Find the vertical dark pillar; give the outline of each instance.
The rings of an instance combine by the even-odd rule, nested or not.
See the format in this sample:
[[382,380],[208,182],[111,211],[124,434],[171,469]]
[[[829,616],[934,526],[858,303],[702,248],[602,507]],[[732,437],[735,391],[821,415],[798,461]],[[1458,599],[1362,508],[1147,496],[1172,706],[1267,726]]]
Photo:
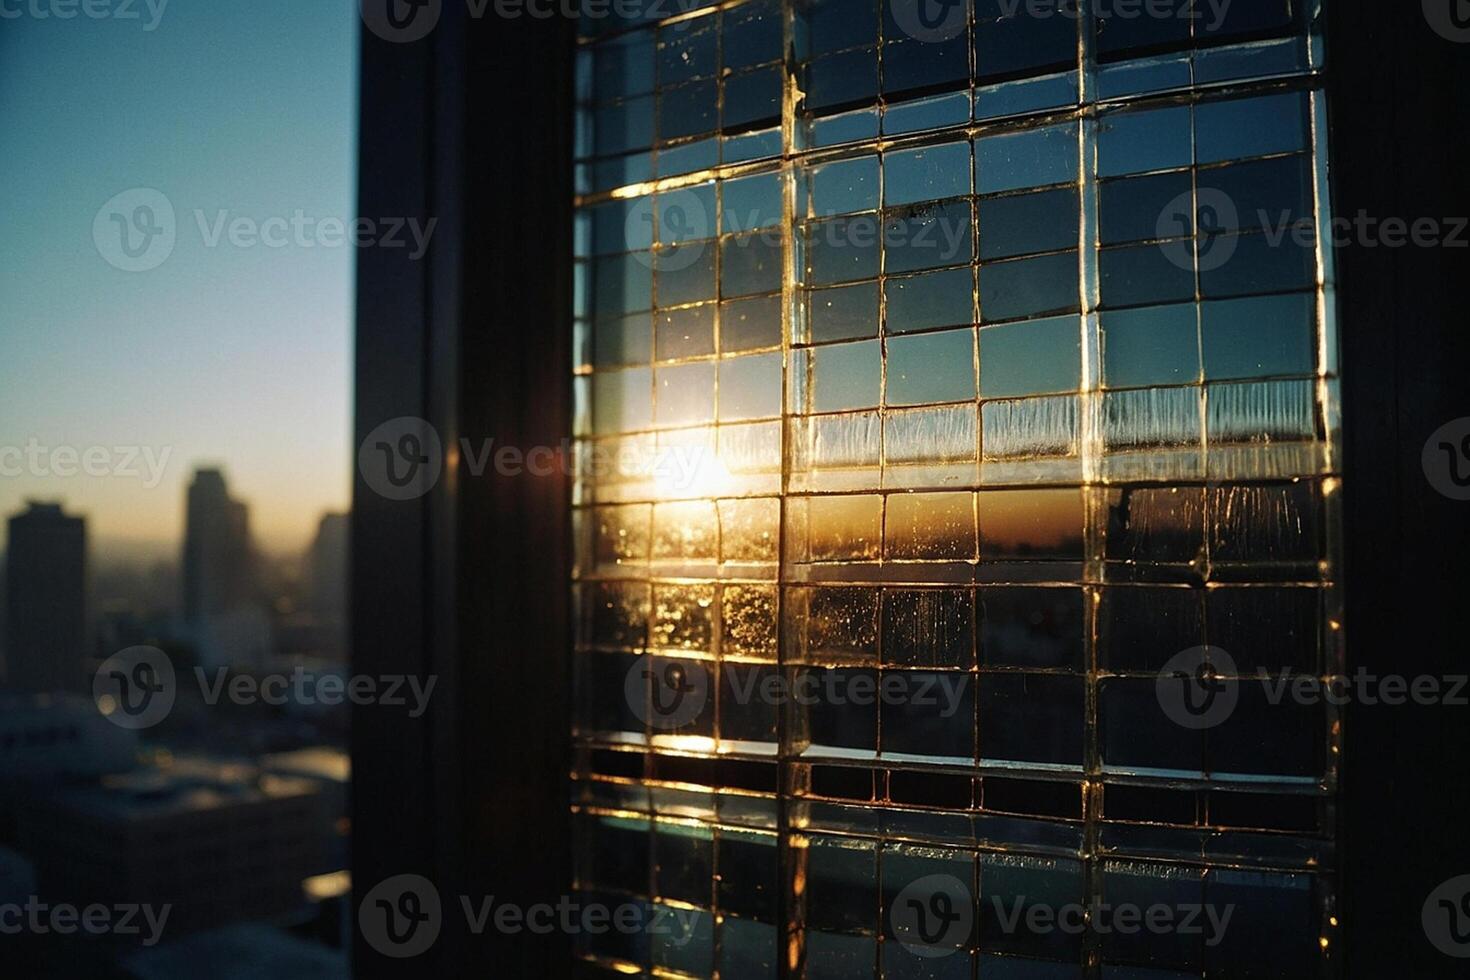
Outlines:
[[[1425,442],[1440,425],[1470,414],[1470,339],[1463,291],[1470,280],[1470,247],[1369,247],[1354,230],[1351,244],[1337,251],[1345,417],[1345,522],[1349,672],[1442,677],[1470,673],[1464,623],[1466,563],[1470,550],[1470,503],[1449,500],[1430,486],[1420,459]],[[1344,960],[1349,977],[1409,972],[1427,976],[1456,975],[1460,965],[1429,945],[1420,922],[1424,901],[1439,882],[1470,872],[1470,841],[1464,830],[1470,794],[1470,706],[1425,707],[1355,704],[1347,708],[1344,783]],[[1330,2],[1328,40],[1335,212],[1340,219],[1434,218],[1447,230],[1452,216],[1470,214],[1465,182],[1470,155],[1464,135],[1470,44],[1449,41],[1432,30],[1422,3],[1369,4]]]
[[442,934],[430,950],[408,960],[385,957],[355,931],[354,968],[358,977],[458,975],[491,970],[505,976],[560,975],[568,964],[569,937],[470,931],[459,896],[525,905],[555,901],[571,887],[567,799],[569,695],[569,474],[496,465],[495,449],[561,448],[570,434],[572,61],[575,23],[565,16],[500,18],[494,6],[445,1],[435,30],[420,40],[393,44],[367,29],[363,33],[360,210],[364,217],[437,220],[428,256],[415,262],[407,250],[367,249],[358,254],[357,443],[391,418],[418,417],[431,424],[444,449],[444,472],[429,492],[410,500],[387,500],[358,472],[353,519],[353,671],[366,674],[413,673],[437,678],[430,710],[417,720],[379,707],[357,708],[354,717],[354,918],[365,895],[380,881],[405,872],[424,876],[436,885],[443,910]]

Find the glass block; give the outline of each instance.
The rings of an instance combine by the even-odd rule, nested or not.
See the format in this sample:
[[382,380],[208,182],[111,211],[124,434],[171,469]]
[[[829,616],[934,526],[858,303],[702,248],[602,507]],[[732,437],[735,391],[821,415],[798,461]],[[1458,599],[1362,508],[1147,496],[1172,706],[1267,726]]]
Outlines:
[[[1254,0],[1197,18],[1121,17],[1101,3],[1080,19],[980,0],[945,35],[920,39],[902,3],[752,0],[630,30],[643,14],[582,44],[576,261],[577,736],[638,749],[638,767],[579,775],[578,805],[652,813],[627,879],[596,887],[690,913],[678,937],[603,937],[580,948],[629,974],[913,978],[1313,975],[1325,968],[1316,933],[1332,893],[1329,760],[1339,734],[1320,711],[1274,708],[1256,680],[1237,681],[1235,714],[1208,733],[1182,728],[1162,709],[1159,673],[1179,653],[1208,644],[1242,671],[1322,672],[1335,658],[1325,617],[1340,605],[1325,495],[1335,490],[1336,361],[1330,348],[1333,260],[1311,232],[1329,161],[1307,111],[1323,98],[1308,14],[1286,0]],[[1025,911],[1093,900],[1149,904],[1209,900],[1214,881],[1282,919],[1283,965],[1263,962],[1251,937],[1207,948],[1197,936],[1032,930]],[[888,909],[920,873],[950,874],[977,887],[978,927],[946,957],[920,957],[903,944]],[[694,720],[669,730],[644,722],[621,692],[650,645],[659,664],[708,671],[719,693]],[[1082,771],[1100,762],[1107,812],[1083,804]],[[761,770],[778,751],[797,757],[785,786]],[[1249,870],[1308,855],[1311,873]],[[817,696],[802,703],[773,695],[806,684]],[[937,705],[908,698],[922,685],[941,696]]]
[[779,416],[781,412],[782,390],[781,382],[782,358],[779,352],[720,360],[718,371],[718,418],[722,421],[736,421]]
[[781,306],[780,296],[728,301],[720,305],[720,346],[723,353],[781,346],[782,337]]
[[592,604],[590,641],[597,644],[632,649],[641,648],[647,643],[650,609],[650,588],[645,583],[600,582],[594,584],[589,597]]
[[878,340],[825,347],[805,352],[810,364],[813,377],[810,411],[831,412],[876,406],[879,401],[882,366],[882,353]]
[[1307,144],[1308,120],[1307,99],[1303,93],[1289,92],[1253,98],[1206,102],[1196,107],[1195,116],[1197,161],[1202,164],[1302,150]]
[[811,214],[823,216],[874,210],[879,206],[879,158],[874,155],[826,164],[815,168],[810,173]]
[[973,675],[957,671],[932,672],[905,670],[896,672],[886,671],[880,676],[880,750],[884,757],[949,764],[963,764],[975,759],[975,679]]
[[1080,384],[1081,362],[1081,333],[1078,319],[1074,317],[1059,317],[984,328],[980,332],[980,385],[982,398],[1006,397],[1076,391]]
[[877,929],[879,909],[877,855],[872,845],[838,838],[811,837],[804,851],[806,869],[808,918],[814,928],[837,932],[873,934]]
[[657,368],[655,372],[655,422],[661,426],[680,426],[712,421],[714,417],[714,393],[715,365],[711,363],[694,363]]
[[971,400],[976,397],[974,333],[969,329],[907,337],[890,338],[887,343],[886,403],[890,405],[912,405]]
[[1079,588],[982,587],[978,594],[980,624],[980,661],[983,666],[1043,669],[1049,668],[1080,670],[1083,664],[1085,633],[1084,595]]
[[909,272],[970,262],[974,255],[971,207],[968,199],[912,205],[887,212],[883,228],[884,242],[884,271],[889,274]]
[[808,747],[803,754],[841,758],[871,758],[876,755],[878,734],[878,672],[871,669],[839,667],[812,667],[793,670],[793,691],[812,692],[794,700],[798,716],[795,727]]
[[651,638],[655,646],[707,651],[711,648],[712,628],[712,608],[714,601],[714,587],[709,585],[680,585],[661,583],[654,586]]
[[1189,167],[1193,161],[1193,144],[1191,110],[1186,106],[1140,111],[1114,111],[1100,115],[1098,125],[1098,175],[1103,177]]
[[782,246],[779,238],[768,231],[759,231],[727,238],[721,241],[720,294],[726,298],[779,291],[782,283]]
[[1205,496],[1203,489],[1194,487],[1152,487],[1144,486],[1110,490],[1107,500],[1108,511],[1106,555],[1109,560],[1137,563],[1190,563],[1202,561],[1204,555]]
[[973,560],[975,556],[975,527],[974,494],[967,493],[918,493],[896,494],[888,498],[885,537],[885,557],[892,559],[934,559]]
[[886,280],[884,287],[885,307],[885,329],[889,335],[972,323],[974,319],[973,306],[974,277],[970,268],[961,268],[933,273]]
[[1058,929],[1043,931],[1030,929],[1026,924],[1034,906],[1046,911],[1082,903],[1083,881],[1081,863],[1070,859],[1019,854],[983,853],[979,855],[981,900],[980,907],[980,944],[983,951],[1015,953],[1028,957],[1030,962],[988,957],[982,959],[980,969],[990,975],[1025,977],[1030,969],[1033,976],[1080,977],[1080,937]]
[[989,79],[1038,73],[1071,65],[1076,61],[1078,46],[1077,32],[1078,20],[1067,16],[1030,17],[1024,9],[999,0],[977,0],[975,7],[975,54],[978,78]]
[[806,252],[806,281],[814,285],[822,285],[856,281],[876,277],[879,271],[882,234],[882,224],[875,214],[858,215],[815,220],[806,225],[804,237]]
[[813,290],[809,293],[807,312],[807,340],[816,343],[872,337],[878,334],[879,310],[878,283],[874,281],[852,285]]
[[976,454],[976,418],[973,406],[966,405],[929,409],[919,409],[888,412],[884,422],[884,448],[886,464],[891,467],[895,465],[973,461]]
[[1205,377],[1211,380],[1267,377],[1289,375],[1310,375],[1314,369],[1314,344],[1316,333],[1316,303],[1313,294],[1298,294],[1229,300],[1200,304]]
[[1114,388],[1186,384],[1200,381],[1201,365],[1197,308],[1193,302],[1166,306],[1109,311],[1101,315],[1104,384]]
[[920,149],[889,152],[883,156],[883,196],[885,205],[902,205],[970,194],[970,145],[966,143],[949,143]]
[[615,564],[648,559],[650,551],[650,522],[651,508],[647,505],[633,505],[629,506],[597,508],[595,512],[596,542],[596,559],[600,564],[609,563]]
[[969,589],[905,589],[884,591],[883,600],[882,656],[884,664],[911,667],[939,667],[968,668],[974,661],[974,595]]
[[1207,506],[1210,517],[1210,550],[1215,561],[1260,561],[1264,562],[1315,561],[1320,555],[1320,504],[1314,483],[1293,483],[1282,485],[1239,485],[1211,486],[1208,490]]
[[1080,209],[1078,190],[1070,187],[1025,194],[985,198],[978,204],[978,220],[981,233],[980,259],[985,260],[1007,258],[1029,254],[1054,251],[1076,246]]
[[983,137],[975,141],[976,188],[979,193],[987,194],[1055,184],[1076,182],[1078,173],[1078,133],[1074,123],[1060,126],[1044,127],[1016,133]]
[[981,408],[983,460],[992,462],[1074,456],[1079,452],[1079,405],[1077,397],[1066,396],[987,402]]
[[780,501],[772,497],[734,500],[721,500],[718,504],[721,558],[725,561],[771,562],[776,560],[780,515]]
[[990,322],[1023,318],[1078,309],[1080,305],[1078,255],[1072,251],[1027,258],[1006,260],[983,265],[979,271],[980,312],[983,321]]
[[883,498],[875,495],[814,497],[805,501],[810,527],[810,553],[813,561],[852,560],[868,560],[877,558],[882,533]]
[[876,589],[857,587],[823,587],[794,590],[792,611],[798,622],[805,621],[805,629],[796,635],[804,645],[802,656],[810,662],[853,661],[868,661],[876,659],[878,652],[879,593]]
[[977,494],[981,556],[986,560],[1080,558],[1082,550],[1083,514],[1081,493],[1074,489],[990,490]]
[[715,351],[714,336],[714,307],[711,303],[699,306],[660,312],[655,318],[657,358],[661,360],[670,360],[711,355]]
[[777,604],[775,587],[758,585],[726,585],[722,593],[722,653],[729,655],[769,658],[774,658],[777,644]]
[[1098,611],[1098,653],[1100,665],[1113,672],[1158,672],[1174,655],[1205,644],[1204,590],[1185,586],[1116,586],[1103,589]]

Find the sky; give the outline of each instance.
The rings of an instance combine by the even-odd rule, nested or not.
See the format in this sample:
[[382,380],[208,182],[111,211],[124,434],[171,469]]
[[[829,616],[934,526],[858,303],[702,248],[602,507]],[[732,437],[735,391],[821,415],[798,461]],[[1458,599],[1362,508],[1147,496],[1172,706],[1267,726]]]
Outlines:
[[184,492],[195,465],[222,465],[235,496],[249,503],[256,540],[269,551],[306,546],[323,511],[347,509],[351,484],[351,385],[354,254],[326,218],[351,223],[356,197],[357,8],[354,0],[86,0],[92,17],[55,0],[0,0],[0,517],[17,512],[28,498],[58,499],[88,519],[94,549],[175,545],[182,535]]

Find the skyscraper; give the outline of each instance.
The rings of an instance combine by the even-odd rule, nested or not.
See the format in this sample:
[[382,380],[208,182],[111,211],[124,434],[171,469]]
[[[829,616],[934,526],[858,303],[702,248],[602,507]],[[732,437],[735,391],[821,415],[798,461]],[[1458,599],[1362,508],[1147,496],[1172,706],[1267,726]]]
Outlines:
[[86,520],[64,514],[61,504],[31,502],[27,511],[10,518],[6,568],[6,682],[9,687],[32,692],[51,692],[78,688],[81,684],[86,646]]
[[185,541],[183,555],[183,615],[185,628],[196,645],[202,665],[258,663],[269,650],[269,625],[255,595],[254,557],[250,537],[247,505],[231,497],[222,471],[206,468],[197,470],[187,493]]
[[350,519],[347,514],[329,513],[322,516],[309,556],[309,601],[312,612],[320,623],[327,655],[340,656],[345,650],[344,634],[347,612],[347,584],[350,537]]

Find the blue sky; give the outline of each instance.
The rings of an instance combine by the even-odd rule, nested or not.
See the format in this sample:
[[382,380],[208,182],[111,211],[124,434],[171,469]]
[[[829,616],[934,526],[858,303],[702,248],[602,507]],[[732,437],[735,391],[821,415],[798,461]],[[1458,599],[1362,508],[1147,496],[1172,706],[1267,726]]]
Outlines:
[[[280,248],[209,241],[198,225],[230,220],[353,219],[356,193],[356,90],[358,21],[355,0],[169,0],[155,19],[160,0],[101,0],[94,10],[137,13],[138,18],[37,18],[54,0],[5,0],[0,24],[0,419],[0,488],[0,516],[16,511],[26,497],[58,498],[90,518],[94,541],[173,542],[182,530],[183,490],[195,463],[224,464],[236,495],[250,502],[257,535],[270,548],[298,547],[307,541],[322,510],[346,508],[350,496],[353,248],[291,240]],[[145,272],[122,271],[105,260],[93,238],[93,218],[115,194],[139,187],[159,190],[175,210],[176,244],[164,262]],[[57,447],[104,448],[87,472],[64,476],[70,456],[51,454]],[[126,446],[167,454],[160,483],[150,488],[145,456],[126,466]]]

